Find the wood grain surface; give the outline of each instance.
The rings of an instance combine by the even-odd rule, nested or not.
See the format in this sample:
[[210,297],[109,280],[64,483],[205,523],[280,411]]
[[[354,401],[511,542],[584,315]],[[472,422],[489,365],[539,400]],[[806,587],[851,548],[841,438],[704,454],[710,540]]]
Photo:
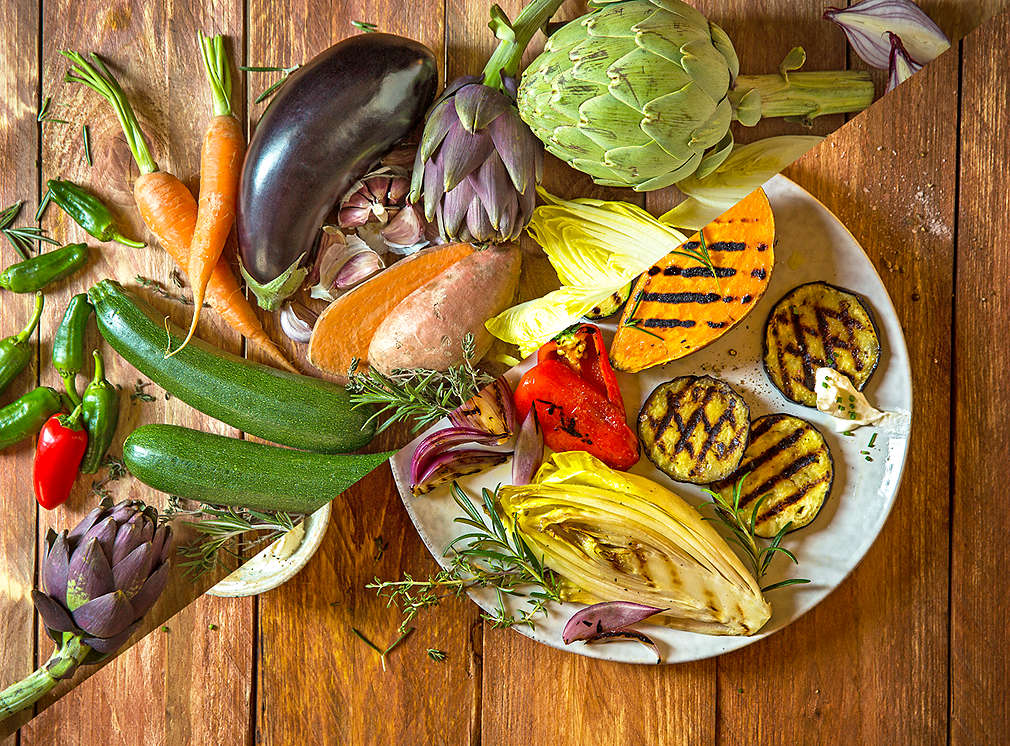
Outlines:
[[[83,672],[59,692],[79,684],[18,732],[19,743],[199,744],[266,743],[502,744],[927,743],[1001,743],[1010,737],[1001,687],[1010,672],[998,624],[1009,606],[1001,571],[1009,557],[997,513],[1010,435],[998,398],[1009,306],[1005,161],[1009,72],[1004,57],[1010,25],[1005,19],[975,34],[861,116],[855,117],[786,172],[840,216],[876,263],[906,332],[914,377],[915,419],[908,469],[893,514],[865,560],[824,603],[772,638],[718,659],[667,667],[621,666],[554,651],[509,631],[488,629],[471,603],[457,600],[416,619],[414,632],[385,662],[353,635],[353,626],[381,646],[395,639],[399,615],[362,586],[374,577],[425,576],[436,568],[406,516],[387,471],[378,470],[339,499],[323,549],[293,581],[254,600],[191,599],[204,588],[177,583],[147,622],[147,635],[108,666]],[[40,181],[57,174],[81,180],[117,205],[126,226],[143,236],[129,193],[136,173],[115,122],[92,93],[62,83],[60,48],[96,49],[112,62],[137,107],[157,161],[195,188],[200,138],[210,107],[195,38],[196,28],[229,34],[235,64],[293,65],[353,32],[352,19],[419,39],[435,50],[445,78],[477,70],[494,44],[483,5],[455,0],[405,4],[379,0],[251,0],[236,2],[108,3],[18,0],[0,9],[2,108],[0,197],[35,208]],[[24,551],[57,515],[60,526],[73,523],[89,504],[90,479],[82,482],[66,509],[38,517],[27,491],[31,448],[4,452],[0,496],[8,520],[0,523],[0,673],[9,680],[25,674],[52,649],[35,622],[27,594],[34,581],[36,553]],[[836,28],[820,20],[823,2],[707,0],[696,4],[733,37],[745,72],[771,72],[793,45],[804,45],[811,69],[861,68]],[[167,278],[172,262],[161,250],[103,245],[87,276],[48,294],[41,339],[49,339],[69,296],[99,276]],[[549,157],[544,186],[558,194],[633,199],[660,213],[678,199],[673,189],[647,196],[598,188]],[[166,421],[222,432],[230,430],[159,393],[156,402],[123,404],[122,434],[141,422]],[[956,39],[1004,6],[1002,0],[920,3]],[[538,295],[552,285],[546,261],[526,239],[523,294]],[[41,79],[45,94],[68,106],[77,127],[36,124]],[[30,302],[7,294],[2,299],[3,332],[22,324]],[[242,343],[207,313],[199,334],[237,352]],[[254,73],[235,85],[241,111],[274,77]],[[44,341],[41,360],[3,403],[38,381],[54,384]],[[737,139],[807,131],[797,124],[765,121]],[[51,207],[42,224],[62,240],[81,235]],[[109,376],[131,392],[137,373],[116,359]],[[84,165],[78,128],[88,121],[96,166]],[[113,484],[115,494],[154,497],[133,481]],[[837,117],[818,119],[814,132],[827,134],[844,123]],[[584,6],[569,0],[557,18],[574,18]],[[188,311],[165,301],[158,307],[179,321]],[[265,106],[249,105],[246,119],[252,128]],[[428,647],[447,651],[443,663],[428,658]],[[400,431],[375,444],[390,446],[405,436]],[[501,6],[514,16],[522,2],[510,0]],[[263,317],[274,338],[281,339],[271,317]]]

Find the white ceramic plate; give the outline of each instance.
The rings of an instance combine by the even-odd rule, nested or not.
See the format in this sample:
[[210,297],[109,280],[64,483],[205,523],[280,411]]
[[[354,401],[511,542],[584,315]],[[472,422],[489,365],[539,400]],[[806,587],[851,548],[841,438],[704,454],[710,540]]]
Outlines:
[[[877,272],[853,236],[820,202],[787,178],[778,175],[765,185],[776,221],[776,262],[769,289],[747,318],[713,344],[681,360],[634,375],[618,374],[630,424],[634,422],[646,397],[660,383],[682,375],[707,373],[727,380],[748,402],[753,417],[781,411],[810,420],[827,438],[835,463],[834,489],[814,523],[787,536],[784,544],[798,556],[798,567],[778,556],[762,582],[768,584],[790,577],[809,577],[811,584],[791,586],[768,593],[774,616],[759,634],[749,637],[710,636],[655,626],[642,627],[659,645],[665,662],[672,663],[702,659],[744,647],[785,627],[818,603],[854,569],[874,541],[891,510],[906,458],[909,436],[861,428],[853,437],[834,434],[827,414],[789,402],[768,381],[760,362],[764,322],[772,306],[791,288],[819,279],[857,292],[869,302],[877,322],[883,348],[879,366],[863,392],[878,409],[912,411],[911,374],[906,346],[895,310]],[[465,529],[452,521],[460,512],[445,487],[417,499],[409,491],[409,464],[420,437],[392,457],[391,464],[400,495],[422,539],[435,558],[444,565],[443,549]],[[625,641],[593,645],[564,645],[560,632],[578,604],[554,605],[548,617],[539,619],[534,629],[515,627],[519,632],[548,645],[595,658],[636,663],[655,663],[655,657],[639,644]],[[671,481],[643,458],[633,470],[671,488],[695,506],[707,499],[698,487]],[[510,461],[493,470],[459,481],[466,492],[477,497],[482,486],[492,487],[510,480]],[[493,592],[478,590],[470,594],[474,601],[491,614],[497,607]],[[874,431],[878,434],[868,462],[862,453]],[[508,376],[513,385],[527,365],[519,365]],[[515,599],[513,609],[521,608],[524,599]]]

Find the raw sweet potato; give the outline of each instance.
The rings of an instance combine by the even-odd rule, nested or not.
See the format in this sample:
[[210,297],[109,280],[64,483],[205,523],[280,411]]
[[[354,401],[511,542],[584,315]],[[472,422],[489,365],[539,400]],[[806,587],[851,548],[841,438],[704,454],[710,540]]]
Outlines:
[[517,288],[521,264],[521,252],[516,244],[476,252],[454,264],[437,277],[401,301],[379,326],[372,339],[368,352],[368,363],[384,373],[399,368],[419,368],[442,370],[463,363],[462,340],[467,333],[474,334],[476,359],[481,359],[493,340],[484,327],[485,320],[504,310],[513,300]]
[[[670,253],[640,276],[625,307],[610,352],[613,367],[626,372],[635,372],[681,358],[707,345],[727,332],[752,310],[768,286],[774,262],[774,219],[766,194],[759,188],[703,229],[711,261],[718,277],[718,282],[708,267],[680,254]],[[701,246],[697,233],[685,244],[696,250]]]
[[343,379],[354,357],[365,362],[374,332],[393,308],[405,298],[457,262],[473,253],[474,249],[469,243],[442,245],[420,251],[396,263],[331,303],[316,322],[309,344],[308,355],[310,363],[319,369]]

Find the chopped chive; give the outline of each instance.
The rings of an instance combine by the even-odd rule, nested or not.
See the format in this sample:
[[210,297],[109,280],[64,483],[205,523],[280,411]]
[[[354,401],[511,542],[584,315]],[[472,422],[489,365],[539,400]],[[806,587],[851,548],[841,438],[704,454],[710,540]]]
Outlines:
[[377,25],[373,23],[365,22],[355,20],[351,22],[352,27],[356,28],[360,30],[365,33],[372,33],[377,31]]
[[856,434],[852,431],[844,431],[842,434],[845,436],[853,436]]
[[868,444],[868,448],[870,448],[874,447],[876,440],[877,436],[877,432],[874,432],[871,437]]
[[867,462],[871,462],[873,461],[872,457],[868,456],[866,456],[864,457]]
[[87,124],[82,124],[82,134],[84,146],[85,159],[89,167],[93,166],[92,156],[91,155],[89,137]]

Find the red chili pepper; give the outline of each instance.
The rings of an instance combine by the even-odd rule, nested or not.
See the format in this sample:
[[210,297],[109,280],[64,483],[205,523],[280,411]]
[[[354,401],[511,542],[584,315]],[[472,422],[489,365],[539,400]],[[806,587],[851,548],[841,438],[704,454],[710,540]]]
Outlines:
[[49,510],[53,509],[66,501],[77,477],[80,465],[87,447],[88,437],[80,422],[81,410],[79,405],[72,414],[55,414],[47,420],[39,434],[33,468],[33,482],[36,499],[42,507]]
[[524,375],[516,388],[515,401],[520,421],[534,407],[547,445],[556,452],[579,450],[588,452],[613,468],[628,469],[638,461],[638,438],[626,423],[623,402],[599,329],[587,324],[564,333],[541,348],[538,354],[538,364]]

